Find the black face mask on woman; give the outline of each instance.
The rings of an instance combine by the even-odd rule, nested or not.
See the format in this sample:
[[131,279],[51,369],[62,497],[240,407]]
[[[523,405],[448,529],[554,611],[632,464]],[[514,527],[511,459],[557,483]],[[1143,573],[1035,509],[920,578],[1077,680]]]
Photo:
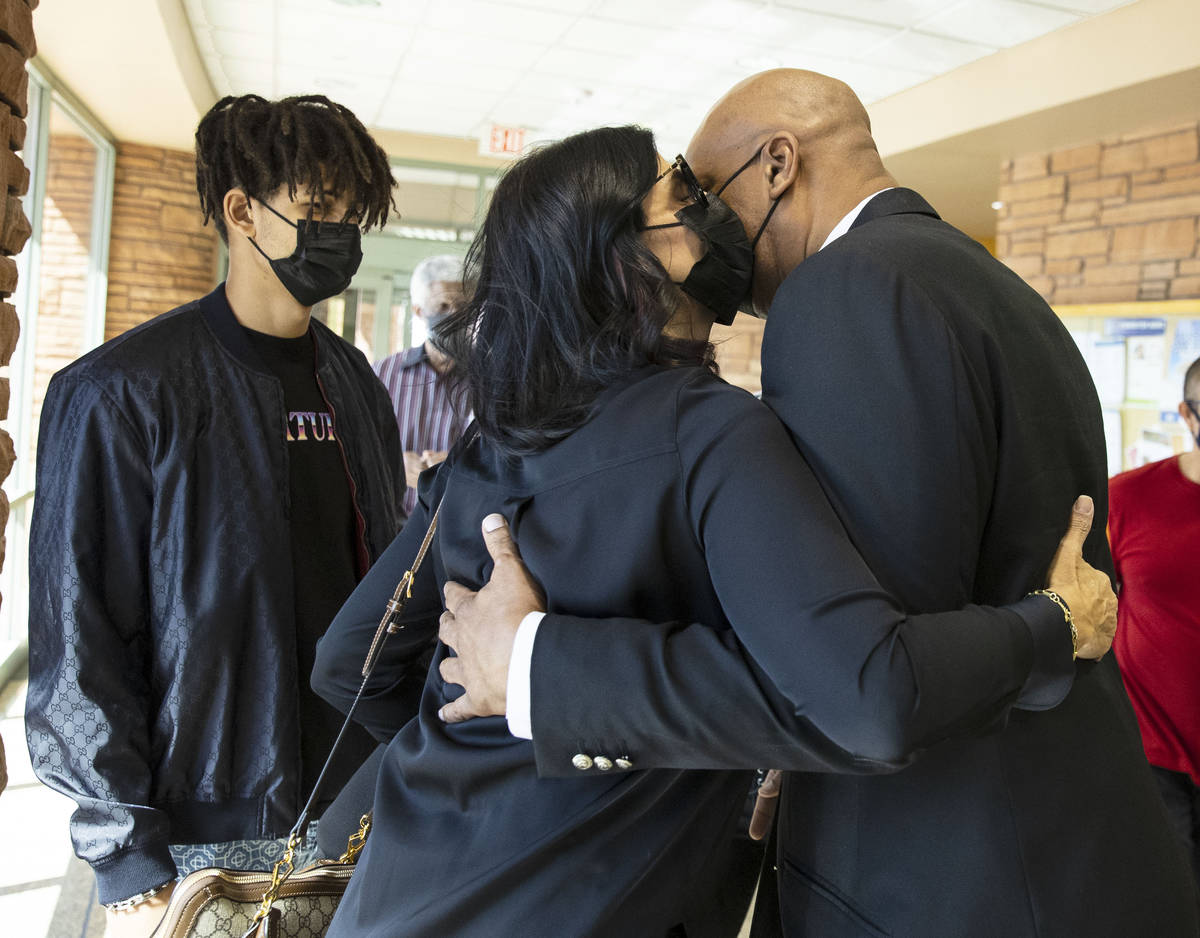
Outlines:
[[269,257],[253,239],[248,239],[268,262],[282,284],[301,306],[310,307],[321,301],[340,294],[348,287],[362,260],[361,232],[357,225],[349,223],[303,220],[294,223],[264,202],[263,206],[297,230],[296,249],[287,257],[274,259]]
[[776,199],[752,241],[746,235],[744,225],[730,206],[719,197],[734,179],[752,165],[761,151],[761,147],[713,193],[707,193],[698,184],[692,171],[682,156],[678,156],[670,171],[678,170],[689,190],[694,202],[676,213],[677,222],[646,227],[647,231],[683,226],[697,234],[705,248],[705,254],[692,267],[687,277],[679,285],[682,290],[712,312],[716,323],[729,326],[739,310],[754,315],[751,293],[755,247],[778,203]]

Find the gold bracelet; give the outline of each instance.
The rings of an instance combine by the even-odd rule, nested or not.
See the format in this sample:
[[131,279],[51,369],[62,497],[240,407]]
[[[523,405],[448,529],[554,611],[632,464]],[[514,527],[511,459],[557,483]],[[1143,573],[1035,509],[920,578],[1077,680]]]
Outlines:
[[1060,595],[1050,589],[1041,589],[1029,593],[1030,596],[1045,596],[1057,605],[1063,612],[1065,621],[1070,629],[1072,648],[1072,660],[1076,660],[1078,653],[1078,635],[1072,612]]

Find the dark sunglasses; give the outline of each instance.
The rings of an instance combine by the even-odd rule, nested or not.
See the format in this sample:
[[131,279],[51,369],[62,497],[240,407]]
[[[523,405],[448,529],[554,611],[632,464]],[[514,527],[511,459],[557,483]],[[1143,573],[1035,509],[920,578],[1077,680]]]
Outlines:
[[683,155],[677,155],[675,161],[655,179],[654,185],[672,173],[677,172],[681,180],[686,187],[691,200],[705,207],[709,204],[708,195],[697,179],[693,171],[685,159]]

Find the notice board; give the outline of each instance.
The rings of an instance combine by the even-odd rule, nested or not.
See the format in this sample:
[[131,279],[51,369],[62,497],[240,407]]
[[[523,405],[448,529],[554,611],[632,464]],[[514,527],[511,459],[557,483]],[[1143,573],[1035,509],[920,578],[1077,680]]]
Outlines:
[[1183,377],[1188,366],[1200,356],[1200,299],[1188,300],[1060,306],[1054,307],[1078,345],[1094,381],[1103,411],[1110,475],[1192,449],[1195,443],[1176,409],[1183,397]]

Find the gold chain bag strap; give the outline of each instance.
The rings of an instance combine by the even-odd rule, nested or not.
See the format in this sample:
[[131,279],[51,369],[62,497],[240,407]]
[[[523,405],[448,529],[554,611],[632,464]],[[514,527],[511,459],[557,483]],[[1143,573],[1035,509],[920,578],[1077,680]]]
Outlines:
[[429,550],[438,523],[439,503],[412,566],[405,572],[389,600],[364,661],[361,684],[307,802],[287,839],[284,855],[271,871],[238,871],[216,868],[202,869],[185,877],[175,888],[164,917],[152,938],[323,938],[349,883],[356,861],[365,844],[371,825],[371,814],[362,815],[360,829],[350,836],[346,852],[336,860],[324,860],[295,872],[293,859],[305,840],[309,816],[332,760],[349,726],[387,638],[402,628],[399,619],[411,595],[414,578]]

